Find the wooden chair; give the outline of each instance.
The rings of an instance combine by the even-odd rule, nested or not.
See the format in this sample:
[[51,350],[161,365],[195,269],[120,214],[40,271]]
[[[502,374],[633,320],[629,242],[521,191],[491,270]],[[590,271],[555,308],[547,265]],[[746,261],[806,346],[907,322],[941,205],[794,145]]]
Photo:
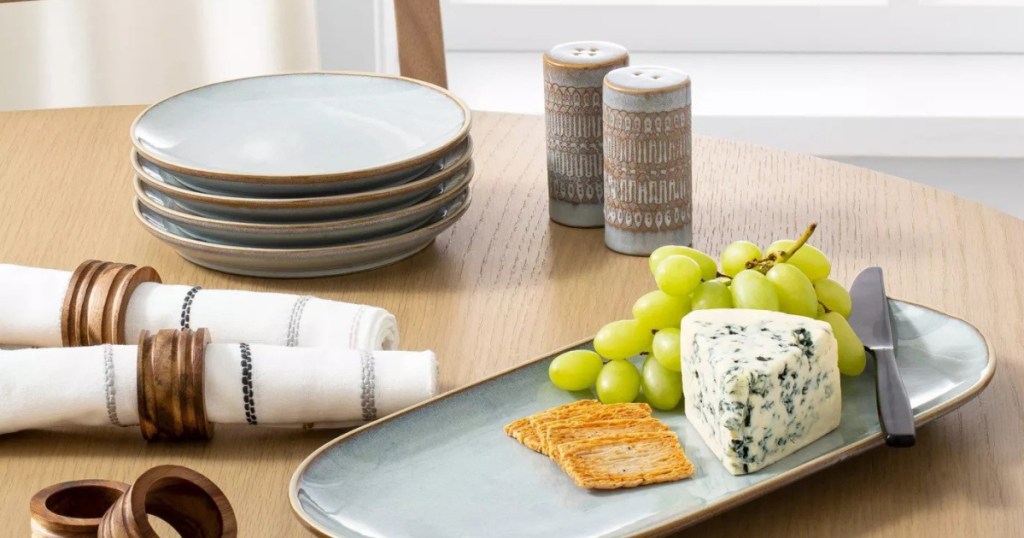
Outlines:
[[440,6],[440,0],[394,0],[400,71],[402,75],[432,83],[442,87],[447,87],[447,79],[442,24]]

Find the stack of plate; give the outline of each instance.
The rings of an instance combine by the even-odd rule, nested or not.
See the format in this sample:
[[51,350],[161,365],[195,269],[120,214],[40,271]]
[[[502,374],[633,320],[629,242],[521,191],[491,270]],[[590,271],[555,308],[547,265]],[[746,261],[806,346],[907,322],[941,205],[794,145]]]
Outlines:
[[420,251],[464,214],[470,202],[469,185],[473,175],[472,142],[468,135],[470,112],[462,102],[440,87],[401,77],[356,73],[303,73],[240,79],[197,88],[165,99],[144,111],[131,127],[136,216],[149,232],[194,263],[223,272],[266,277],[307,277],[341,274],[374,268],[401,260]]

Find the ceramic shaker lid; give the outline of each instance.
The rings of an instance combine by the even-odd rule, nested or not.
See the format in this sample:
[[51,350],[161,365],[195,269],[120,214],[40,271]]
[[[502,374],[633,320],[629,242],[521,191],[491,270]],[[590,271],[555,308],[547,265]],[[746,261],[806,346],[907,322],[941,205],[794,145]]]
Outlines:
[[628,59],[628,53],[625,47],[614,43],[599,41],[578,41],[557,45],[548,51],[544,56],[545,62],[568,66],[577,66],[581,68],[594,68],[623,62]]
[[690,85],[690,77],[685,73],[675,69],[657,66],[630,66],[611,71],[606,78],[606,85],[621,92],[630,93],[660,93],[673,91]]

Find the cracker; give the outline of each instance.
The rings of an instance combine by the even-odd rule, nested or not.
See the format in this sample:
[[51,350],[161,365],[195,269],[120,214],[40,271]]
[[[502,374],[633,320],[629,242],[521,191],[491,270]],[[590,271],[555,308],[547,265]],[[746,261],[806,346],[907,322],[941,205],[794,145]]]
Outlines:
[[529,417],[524,417],[506,425],[503,430],[507,435],[516,439],[517,441],[522,442],[522,438],[524,431],[528,428],[532,428],[529,421]]
[[529,416],[530,422],[534,429],[532,436],[528,434],[523,442],[528,447],[541,453],[548,454],[545,436],[548,425],[562,420],[573,419],[584,421],[589,421],[613,419],[642,418],[651,416],[651,407],[645,403],[622,403],[602,405],[591,399],[596,405],[564,409],[556,408],[550,411]]
[[567,443],[560,446],[562,468],[578,486],[590,489],[616,489],[677,480],[692,476],[694,469],[692,463],[686,458],[675,432],[665,431],[614,435]]
[[669,429],[667,425],[652,417],[642,418],[634,418],[585,421],[574,419],[558,421],[547,425],[543,436],[548,455],[558,463],[561,457],[560,445],[600,437],[620,434],[665,431]]
[[581,400],[542,411],[533,415],[519,419],[510,423],[504,427],[504,432],[526,446],[536,451],[539,447],[539,441],[535,427],[531,424],[531,419],[540,415],[551,414],[565,414],[569,417],[576,410],[598,405],[600,404],[595,400]]

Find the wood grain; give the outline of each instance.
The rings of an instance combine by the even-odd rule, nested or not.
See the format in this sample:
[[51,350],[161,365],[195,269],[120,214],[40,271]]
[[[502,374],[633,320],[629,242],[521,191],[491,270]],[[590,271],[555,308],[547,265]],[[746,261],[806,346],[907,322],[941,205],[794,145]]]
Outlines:
[[136,373],[138,394],[139,425],[143,438],[149,441],[171,441],[204,440],[212,438],[214,426],[207,418],[205,410],[205,349],[211,338],[206,328],[193,329],[163,329],[154,334],[144,331],[139,335]]
[[88,346],[104,344],[126,344],[125,332],[126,314],[131,295],[142,282],[161,282],[158,273],[151,267],[137,267],[131,264],[88,260],[81,263],[72,273],[61,311],[61,333],[63,346]]
[[447,77],[440,0],[394,0],[394,4],[400,71],[402,75],[447,88]]
[[[776,537],[1015,536],[1024,520],[1024,471],[1019,448],[1024,445],[1024,330],[1022,221],[926,186],[843,164],[739,143],[699,137],[694,140],[694,245],[715,252],[736,238],[762,243],[796,235],[812,220],[820,223],[813,242],[832,257],[834,277],[846,285],[864,265],[882,265],[891,294],[968,319],[982,330],[996,350],[998,366],[993,383],[978,399],[919,431],[919,446],[909,450],[877,449],[695,527],[683,535],[705,538],[740,536]],[[543,121],[538,117],[480,113],[474,119],[475,163],[474,202],[466,216],[422,253],[388,268],[350,276],[296,281],[272,281],[218,274],[189,264],[146,233],[132,218],[128,126],[139,107],[0,113],[0,262],[71,269],[84,259],[112,260],[156,267],[165,282],[316,295],[384,306],[399,318],[404,349],[434,349],[439,356],[442,389],[455,388],[593,334],[603,323],[628,316],[633,299],[654,287],[643,258],[617,255],[604,248],[602,230],[565,228],[548,220]],[[238,512],[240,533],[247,536],[304,536],[288,507],[286,487],[296,464],[337,432],[224,426],[209,443],[145,444],[134,428],[84,428],[23,432],[0,437],[0,528],[27,535],[26,503],[33,492],[53,482],[98,477],[129,481],[153,464],[178,463],[197,469],[219,484]]]

